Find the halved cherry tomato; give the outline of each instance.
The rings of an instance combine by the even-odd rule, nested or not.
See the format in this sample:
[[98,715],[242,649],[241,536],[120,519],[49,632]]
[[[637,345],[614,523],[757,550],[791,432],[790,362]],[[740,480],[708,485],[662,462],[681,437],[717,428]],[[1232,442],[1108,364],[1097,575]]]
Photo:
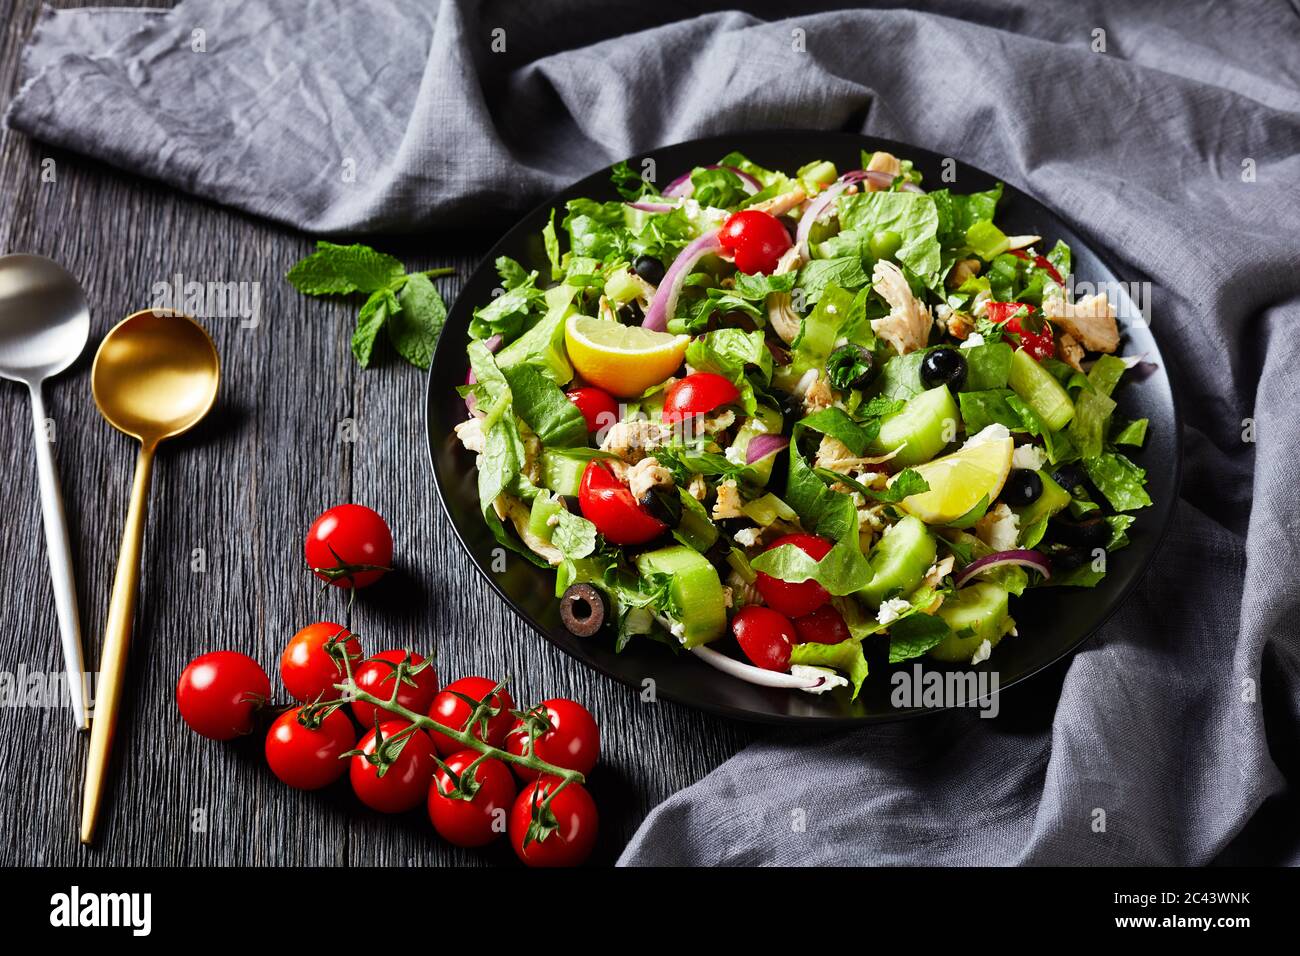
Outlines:
[[586,420],[588,433],[594,433],[615,423],[619,418],[619,410],[618,403],[608,392],[593,386],[571,388],[564,394],[578,408]]
[[[516,795],[516,784],[506,764],[497,759],[487,758],[477,765],[472,774],[474,793],[469,800],[444,795],[455,788],[450,775],[445,769],[438,769],[428,793],[428,813],[437,832],[450,843],[463,847],[484,846],[507,831],[509,818]],[[462,750],[446,757],[445,766],[462,779],[462,790],[466,785],[463,772],[481,756],[476,750]]]
[[827,604],[812,613],[797,618],[792,622],[798,634],[798,642],[803,643],[838,644],[850,638],[850,631],[841,613],[832,604]]
[[[473,676],[459,679],[449,684],[434,699],[427,716],[446,726],[463,732],[474,708],[458,695],[462,694],[480,703],[491,694],[497,683],[487,678]],[[495,696],[493,705],[501,712],[488,719],[486,742],[494,747],[500,747],[516,719],[511,713],[514,704],[509,694],[503,689]],[[465,749],[465,745],[440,732],[431,730],[430,734],[440,754],[446,756]],[[477,739],[484,740],[480,727],[476,726],[470,731]]]
[[[544,709],[550,729],[541,733],[534,744],[535,756],[556,766],[577,771],[585,775],[589,774],[600,756],[600,733],[595,719],[586,708],[574,701],[566,699],[549,699],[538,706]],[[524,721],[517,721],[506,740],[506,751],[521,756],[525,753],[528,736]],[[514,764],[515,770],[522,780],[532,780],[538,776],[537,771]]]
[[592,460],[585,469],[579,491],[579,505],[582,513],[609,542],[618,545],[633,545],[645,543],[661,535],[667,529],[667,525],[647,513],[638,503],[627,486],[618,481],[601,460]]
[[[376,654],[354,669],[354,680],[358,688],[382,699],[389,699],[393,692],[396,665],[403,661],[408,652],[401,650],[388,650]],[[438,690],[437,676],[431,665],[409,679],[410,683],[404,680],[398,690],[397,703],[419,714],[426,714]],[[352,712],[363,727],[374,727],[376,712],[381,721],[394,720],[405,723],[389,712],[370,703],[358,700],[351,703]],[[409,663],[413,666],[424,662],[424,657],[411,652]]]
[[[400,754],[380,775],[379,768],[364,756],[374,754],[377,748],[376,733],[373,729],[362,738],[358,748],[362,753],[352,755],[349,771],[352,787],[358,798],[370,808],[383,813],[401,813],[413,808],[425,800],[436,766],[433,744],[422,730],[416,729],[402,742]],[[412,726],[402,721],[390,721],[380,725],[379,731],[385,741]]]
[[[1034,256],[1032,260],[1035,266],[1048,272],[1049,274],[1058,285],[1064,285],[1064,279],[1060,276],[1059,272],[1049,260],[1042,256]],[[1031,258],[1028,253],[1023,250],[1011,250],[1011,254],[1028,262]]]
[[334,685],[345,679],[346,673],[339,660],[326,649],[332,641],[336,651],[345,652],[353,662],[361,661],[362,651],[359,641],[341,626],[330,622],[319,622],[303,628],[291,639],[282,654],[280,665],[282,681],[291,695],[300,702],[310,703],[325,693],[331,700],[339,695],[334,692]]
[[792,622],[782,614],[770,608],[759,605],[748,605],[736,613],[731,624],[733,634],[744,653],[756,667],[783,672],[789,670],[791,647],[799,640]]
[[532,818],[533,808],[558,786],[559,781],[548,777],[528,784],[517,797],[510,816],[509,831],[511,843],[518,858],[530,867],[560,867],[577,866],[586,860],[595,845],[598,829],[598,815],[595,803],[586,789],[580,784],[570,783],[557,793],[549,806],[557,826],[542,840],[534,839],[524,845]]
[[179,679],[176,692],[177,703],[182,717],[192,730],[205,737],[216,740],[229,740],[252,731],[254,714],[271,696],[270,682],[263,668],[247,655],[230,650],[202,654],[186,667]]
[[[787,582],[773,577],[761,571],[757,575],[756,586],[768,606],[792,619],[810,613],[830,601],[830,595],[818,582],[811,580],[800,582]],[[798,533],[783,536],[772,543],[766,550],[789,544],[795,546],[819,562],[832,548],[831,542],[812,534]]]
[[737,269],[743,273],[754,274],[758,273],[769,274],[775,270],[781,257],[792,245],[790,234],[782,223],[769,213],[760,210],[748,209],[732,214],[721,227],[720,240],[723,248],[733,256]]
[[737,400],[740,394],[737,388],[729,379],[714,373],[696,372],[674,383],[667,391],[662,412],[662,421],[669,424],[711,412],[721,406]]
[[383,518],[370,508],[355,504],[343,504],[327,510],[313,522],[305,541],[305,556],[309,567],[318,578],[340,588],[363,588],[380,579],[392,565],[393,543],[391,532]]
[[1027,330],[1022,322],[1021,310],[1027,310],[1023,315],[1027,321],[1034,313],[1034,307],[1025,303],[992,301],[987,304],[987,315],[990,321],[1004,326],[1007,331],[1019,337],[1019,347],[1038,361],[1052,357],[1055,353],[1055,345],[1051,325],[1045,319],[1041,319],[1041,326],[1036,332]]
[[348,762],[340,757],[356,746],[357,738],[352,723],[341,710],[330,711],[320,722],[319,727],[310,728],[299,721],[301,709],[297,708],[282,713],[269,728],[265,744],[265,755],[271,770],[281,781],[293,788],[305,790],[319,789],[339,779],[348,769]]

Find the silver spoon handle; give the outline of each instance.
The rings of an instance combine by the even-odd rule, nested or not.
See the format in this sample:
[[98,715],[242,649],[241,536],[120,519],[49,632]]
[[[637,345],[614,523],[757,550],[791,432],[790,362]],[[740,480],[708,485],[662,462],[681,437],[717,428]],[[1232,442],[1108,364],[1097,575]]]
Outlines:
[[73,717],[78,729],[87,729],[86,681],[73,565],[60,488],[52,451],[54,436],[49,428],[39,382],[30,387],[34,422],[34,443],[47,549],[66,672],[68,690]]

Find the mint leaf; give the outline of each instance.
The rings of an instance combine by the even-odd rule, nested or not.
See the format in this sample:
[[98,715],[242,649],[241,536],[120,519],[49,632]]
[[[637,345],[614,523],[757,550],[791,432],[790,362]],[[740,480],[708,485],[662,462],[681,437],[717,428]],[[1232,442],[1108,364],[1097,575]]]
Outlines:
[[390,289],[385,288],[373,293],[362,307],[357,317],[357,324],[351,340],[352,355],[363,369],[369,367],[375,342],[380,331],[391,315],[399,309],[397,299]]
[[440,333],[446,318],[446,306],[430,279],[421,273],[411,274],[397,298],[400,309],[390,316],[387,325],[389,338],[400,355],[412,364],[423,369],[428,368]]
[[557,514],[558,521],[552,536],[552,544],[569,559],[576,560],[588,557],[596,550],[597,534],[595,525],[587,519],[562,508]]
[[890,663],[898,663],[920,656],[941,642],[950,632],[950,628],[943,619],[937,616],[923,613],[914,613],[897,620],[888,629],[890,643],[889,656]]
[[286,278],[301,293],[312,295],[346,294],[356,292],[372,293],[388,287],[400,281],[406,272],[399,260],[361,244],[342,246],[320,240],[315,252],[302,259],[289,270]]

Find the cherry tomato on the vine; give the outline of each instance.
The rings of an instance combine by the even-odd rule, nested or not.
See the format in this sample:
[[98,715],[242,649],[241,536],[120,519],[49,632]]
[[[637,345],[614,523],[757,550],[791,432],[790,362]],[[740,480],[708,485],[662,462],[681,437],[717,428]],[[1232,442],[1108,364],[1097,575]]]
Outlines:
[[[446,686],[434,699],[428,711],[428,717],[446,726],[463,732],[474,708],[457,694],[462,694],[478,702],[488,697],[496,686],[496,682],[483,677],[472,676],[459,679]],[[488,719],[486,744],[500,748],[515,720],[511,712],[514,704],[508,692],[503,689],[495,695],[493,706],[499,708],[499,713]],[[440,732],[429,731],[439,753],[446,756],[465,749],[465,745]],[[480,727],[476,726],[470,731],[479,741],[484,739]]]
[[646,543],[667,531],[667,525],[649,514],[642,508],[626,485],[615,478],[603,461],[596,459],[588,463],[581,481],[579,493],[579,505],[582,513],[609,542],[618,545],[632,545]]
[[558,779],[547,777],[527,784],[516,799],[510,816],[509,831],[512,846],[518,858],[531,867],[558,867],[577,866],[586,860],[595,845],[598,829],[598,814],[595,804],[587,790],[580,784],[570,783],[557,793],[548,808],[554,819],[555,827],[544,839],[531,839],[525,847],[535,804],[543,801],[559,784]]
[[[543,701],[539,706],[551,728],[539,734],[534,746],[534,755],[551,764],[587,775],[598,761],[600,750],[600,734],[598,725],[588,710],[576,701],[558,698]],[[526,751],[528,736],[525,721],[517,721],[506,740],[506,750],[512,754],[523,755]],[[514,768],[522,780],[532,780],[538,776],[537,771],[515,764]]]
[[662,412],[662,420],[669,424],[709,413],[723,405],[736,401],[740,395],[738,388],[728,379],[721,375],[705,372],[695,372],[674,383],[667,391]]
[[392,535],[383,518],[370,508],[355,504],[344,504],[329,509],[317,518],[309,530],[305,544],[305,555],[308,566],[318,578],[340,588],[363,588],[379,580],[391,567],[393,551]]
[[798,643],[839,644],[851,637],[848,626],[839,610],[829,603],[811,613],[794,619],[793,624],[798,636]]
[[[454,786],[450,775],[440,768],[436,773],[428,794],[428,810],[431,821],[439,835],[452,844],[463,847],[474,847],[486,845],[505,832],[516,795],[515,781],[504,762],[488,757],[475,767],[472,776],[477,787],[471,800],[445,796]],[[459,777],[463,777],[465,769],[481,756],[476,750],[462,750],[446,757],[445,765]]]
[[[400,813],[411,809],[425,800],[436,766],[434,747],[423,730],[414,729],[406,740],[397,742],[401,745],[400,755],[389,765],[381,776],[378,767],[365,758],[377,751],[376,731],[372,729],[362,739],[358,747],[363,753],[351,756],[349,772],[352,787],[358,798],[369,807],[382,813]],[[379,732],[385,742],[396,735],[400,735],[412,726],[402,721],[389,721],[380,725]]]
[[769,274],[775,270],[782,255],[792,247],[792,240],[785,226],[775,217],[765,211],[750,209],[732,214],[723,224],[720,235],[722,247],[733,256],[737,269],[743,273],[754,274],[758,273]]
[[[408,652],[401,650],[386,650],[374,655],[354,668],[354,680],[358,688],[384,700],[391,698],[395,685],[396,666],[406,658]],[[416,713],[425,714],[438,691],[437,675],[431,665],[402,681],[397,696],[398,703]],[[365,701],[356,700],[351,703],[352,713],[363,726],[373,728],[377,711],[381,721],[393,719],[401,721],[389,712]],[[424,657],[411,652],[409,662],[412,667],[424,663]]]
[[339,660],[326,649],[332,643],[337,652],[345,652],[354,663],[363,658],[360,642],[342,626],[329,622],[319,622],[304,627],[291,638],[281,656],[280,669],[282,681],[291,695],[300,702],[309,703],[321,697],[337,698],[334,686],[346,677],[346,671]]
[[[791,618],[809,614],[829,601],[830,595],[819,583],[812,579],[801,582],[786,582],[759,571],[757,575],[756,587],[769,607]],[[765,550],[770,550],[785,545],[794,545],[819,562],[832,548],[831,542],[815,535],[804,533],[796,533],[783,536],[775,541]]]
[[789,669],[792,646],[799,641],[794,625],[786,616],[770,608],[759,605],[747,605],[734,615],[731,625],[733,634],[744,653],[755,666],[785,673]]
[[284,783],[296,789],[311,790],[322,788],[340,778],[348,769],[347,761],[339,758],[356,746],[357,738],[352,723],[341,710],[330,711],[315,729],[300,723],[301,708],[295,708],[280,715],[271,725],[265,743],[265,755],[272,772]]
[[996,324],[1003,325],[1007,332],[1012,333],[1019,337],[1018,347],[1038,361],[1055,356],[1055,344],[1051,326],[1045,319],[1038,319],[1039,324],[1037,331],[1031,331],[1025,327],[1034,324],[1034,306],[1023,303],[991,301],[987,305],[987,315],[990,321]]
[[565,394],[567,398],[577,407],[586,420],[588,433],[594,433],[615,423],[619,418],[619,407],[617,401],[607,392],[595,386],[570,388]]
[[270,681],[262,667],[246,654],[230,651],[218,651],[202,655],[190,663],[182,673],[177,684],[176,697],[181,716],[194,732],[214,740],[229,740],[253,730],[253,715],[271,696]]

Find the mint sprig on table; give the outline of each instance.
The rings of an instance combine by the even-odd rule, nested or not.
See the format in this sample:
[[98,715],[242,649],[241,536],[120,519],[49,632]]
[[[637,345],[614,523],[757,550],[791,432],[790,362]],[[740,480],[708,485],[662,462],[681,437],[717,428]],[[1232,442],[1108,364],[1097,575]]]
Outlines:
[[430,279],[455,273],[453,268],[445,268],[409,273],[398,259],[362,244],[340,245],[320,240],[315,252],[302,259],[288,271],[286,278],[301,293],[316,296],[367,294],[368,298],[360,309],[351,342],[352,353],[362,368],[369,367],[380,330],[386,329],[388,338],[397,352],[408,362],[422,369],[428,368],[447,313],[446,304]]

